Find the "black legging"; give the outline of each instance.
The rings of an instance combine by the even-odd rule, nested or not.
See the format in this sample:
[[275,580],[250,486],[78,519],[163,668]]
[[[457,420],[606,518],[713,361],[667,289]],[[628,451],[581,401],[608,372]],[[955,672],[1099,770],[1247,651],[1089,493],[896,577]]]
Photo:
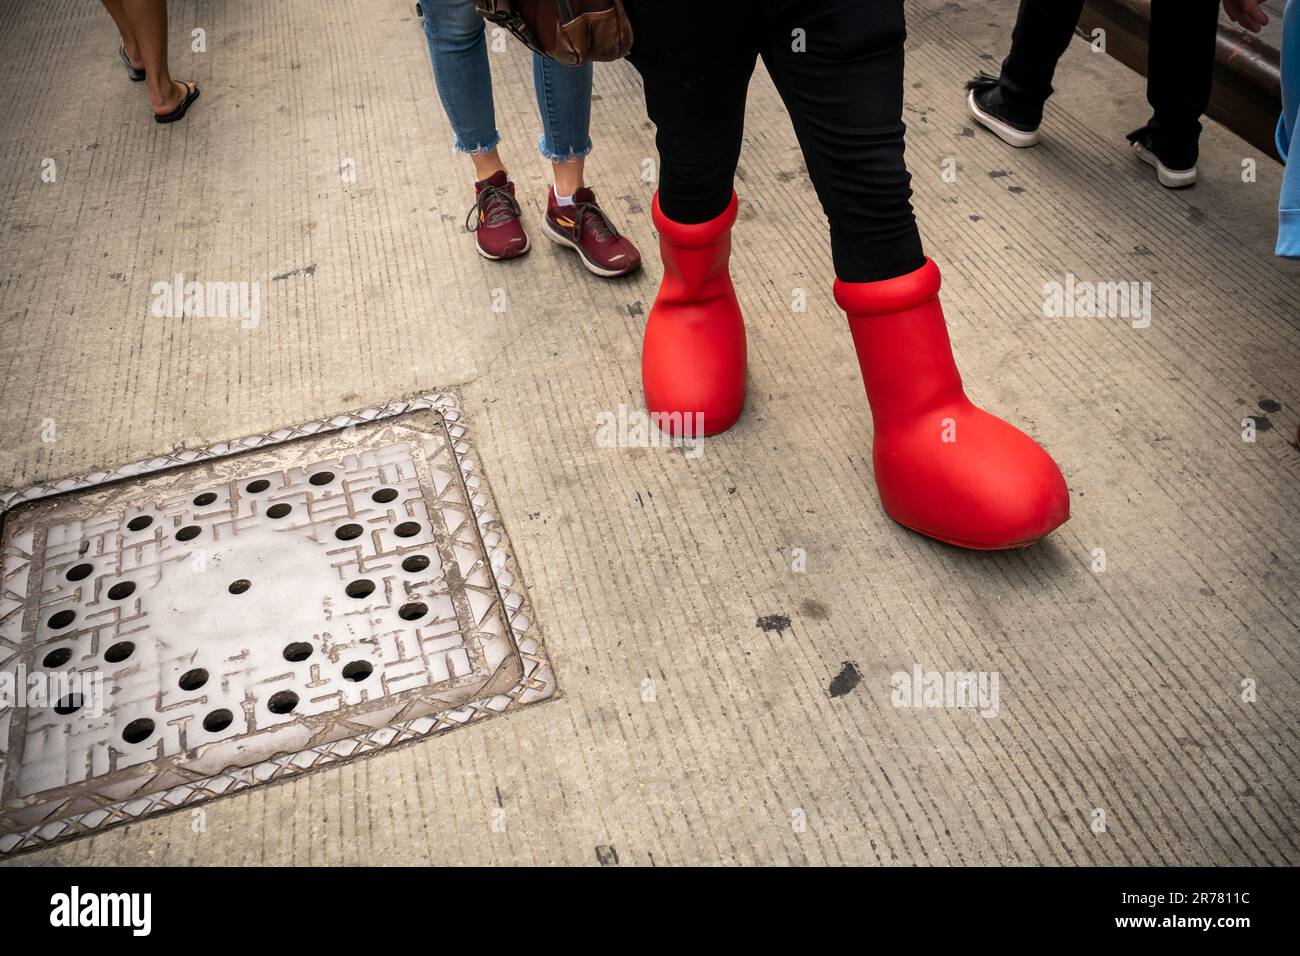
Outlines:
[[742,139],[747,88],[757,57],[761,56],[791,116],[810,177],[829,221],[835,273],[845,282],[876,281],[912,272],[925,263],[911,204],[910,177],[905,164],[902,113],[905,23],[902,0],[749,0],[745,3],[722,3],[711,0],[625,0],[635,39],[630,59],[643,77],[647,110],[656,127],[660,164],[659,198],[661,211],[676,222],[697,223],[716,218],[729,204]]
[[[1214,70],[1219,0],[1152,0],[1148,58],[1148,100],[1154,111],[1150,123],[1137,133],[1149,130],[1160,155],[1179,169],[1194,166],[1198,156],[1199,118],[1209,104]],[[1003,100],[1017,117],[1031,123],[1040,122],[1044,103],[1053,91],[1052,80],[1057,63],[1071,41],[1085,0],[1021,0],[1009,55],[1003,63],[1000,83]]]

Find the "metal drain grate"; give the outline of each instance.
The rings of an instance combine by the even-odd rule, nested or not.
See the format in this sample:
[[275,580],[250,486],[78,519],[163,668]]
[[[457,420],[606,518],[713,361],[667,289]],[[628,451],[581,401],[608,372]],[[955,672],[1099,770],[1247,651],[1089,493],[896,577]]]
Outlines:
[[0,700],[0,853],[8,853],[210,798],[464,724],[555,693],[555,681],[522,595],[511,589],[515,567],[452,395],[446,392],[7,495],[0,540],[0,674],[12,689],[33,680],[46,691],[40,705]]

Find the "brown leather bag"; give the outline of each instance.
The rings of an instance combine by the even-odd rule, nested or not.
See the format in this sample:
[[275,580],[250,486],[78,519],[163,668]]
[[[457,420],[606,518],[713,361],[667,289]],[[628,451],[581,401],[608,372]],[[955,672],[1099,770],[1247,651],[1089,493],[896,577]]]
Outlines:
[[489,22],[502,26],[535,51],[565,65],[574,66],[590,61],[611,61],[625,57],[632,47],[632,31],[621,0],[474,0],[477,12]]

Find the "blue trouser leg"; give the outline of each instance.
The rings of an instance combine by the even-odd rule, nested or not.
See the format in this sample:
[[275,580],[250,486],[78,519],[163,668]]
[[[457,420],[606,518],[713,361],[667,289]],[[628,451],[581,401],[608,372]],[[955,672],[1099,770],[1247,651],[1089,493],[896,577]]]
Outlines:
[[593,66],[590,62],[578,67],[568,67],[534,53],[533,62],[534,83],[543,130],[537,147],[543,156],[553,161],[562,161],[585,156],[592,148],[589,131]]
[[436,88],[455,135],[454,149],[469,153],[490,152],[497,147],[500,137],[496,128],[491,74],[484,34],[484,23],[475,10],[472,0],[422,0],[425,35],[429,49]]

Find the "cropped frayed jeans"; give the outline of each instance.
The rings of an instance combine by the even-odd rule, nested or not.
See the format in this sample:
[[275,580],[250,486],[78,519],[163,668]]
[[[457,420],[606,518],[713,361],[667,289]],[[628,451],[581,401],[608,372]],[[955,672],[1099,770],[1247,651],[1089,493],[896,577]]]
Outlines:
[[[424,27],[439,97],[455,134],[454,149],[467,153],[489,152],[497,148],[501,137],[496,127],[491,73],[483,19],[475,11],[473,0],[422,0]],[[544,157],[555,162],[584,157],[592,148],[589,132],[592,79],[592,63],[570,68],[534,53],[533,58],[533,79],[543,131],[537,146]]]

